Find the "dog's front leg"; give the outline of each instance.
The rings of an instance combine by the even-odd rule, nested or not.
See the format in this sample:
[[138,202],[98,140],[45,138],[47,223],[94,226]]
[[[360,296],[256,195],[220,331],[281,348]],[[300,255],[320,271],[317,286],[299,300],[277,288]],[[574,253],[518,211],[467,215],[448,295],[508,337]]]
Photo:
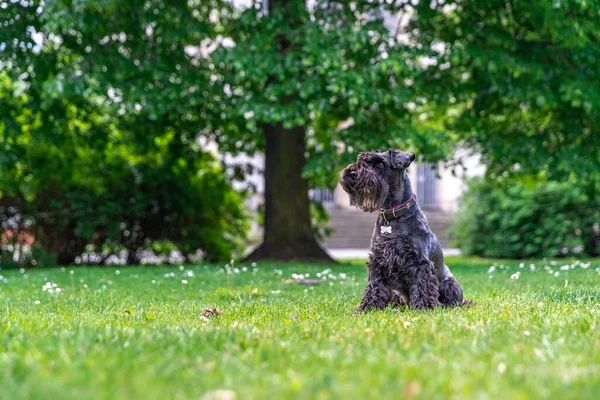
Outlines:
[[383,309],[389,305],[394,297],[393,291],[388,287],[379,279],[372,279],[369,277],[361,303],[355,313],[356,314],[362,313],[364,311],[372,309]]
[[423,260],[410,267],[411,273],[411,281],[409,287],[409,307],[417,309],[428,309],[436,307],[439,303],[439,283],[434,268],[433,263],[428,260]]

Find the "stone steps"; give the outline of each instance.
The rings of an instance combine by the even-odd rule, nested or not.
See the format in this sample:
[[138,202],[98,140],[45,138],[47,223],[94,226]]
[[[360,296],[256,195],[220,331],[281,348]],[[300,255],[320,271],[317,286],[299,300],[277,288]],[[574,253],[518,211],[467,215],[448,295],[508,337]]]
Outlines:
[[[370,247],[370,242],[375,222],[377,218],[377,213],[365,213],[357,210],[334,208],[329,210],[330,222],[328,226],[332,231],[331,235],[325,239],[324,246],[329,249],[365,249]],[[449,247],[449,243],[446,232],[451,224],[451,215],[436,209],[425,209],[424,212],[428,220],[431,230],[436,234],[443,248]]]

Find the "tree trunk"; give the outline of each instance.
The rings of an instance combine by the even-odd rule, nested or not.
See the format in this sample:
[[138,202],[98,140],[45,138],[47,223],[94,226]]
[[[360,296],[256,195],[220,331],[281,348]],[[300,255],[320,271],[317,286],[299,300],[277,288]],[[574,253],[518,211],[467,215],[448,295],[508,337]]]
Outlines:
[[310,201],[308,195],[308,184],[301,175],[306,162],[305,155],[305,127],[297,127],[286,129],[279,125],[267,124],[264,128],[266,154],[265,179],[265,221],[263,243],[245,259],[252,261],[262,259],[292,261],[319,261],[334,262],[313,237],[310,210]]

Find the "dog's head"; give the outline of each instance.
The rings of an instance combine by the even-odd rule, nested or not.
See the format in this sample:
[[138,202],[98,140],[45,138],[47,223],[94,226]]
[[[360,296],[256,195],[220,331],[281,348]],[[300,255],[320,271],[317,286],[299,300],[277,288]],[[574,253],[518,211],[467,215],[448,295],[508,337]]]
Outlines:
[[349,165],[342,171],[340,180],[343,188],[349,195],[351,204],[367,212],[371,212],[383,207],[391,188],[401,194],[405,191],[403,186],[405,171],[415,159],[415,155],[398,150],[390,150],[385,152],[373,151],[359,154],[357,161]]

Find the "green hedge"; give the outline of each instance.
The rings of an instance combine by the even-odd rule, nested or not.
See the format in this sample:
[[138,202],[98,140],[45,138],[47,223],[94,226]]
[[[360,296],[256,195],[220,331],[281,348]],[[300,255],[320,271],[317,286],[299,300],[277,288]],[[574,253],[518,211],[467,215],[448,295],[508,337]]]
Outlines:
[[462,196],[456,223],[451,232],[455,244],[464,254],[500,258],[527,258],[563,255],[585,248],[586,233],[594,232],[598,209],[595,197],[586,196],[577,186],[568,183],[546,182],[527,183],[523,182],[499,184],[478,178],[468,182],[468,188]]

